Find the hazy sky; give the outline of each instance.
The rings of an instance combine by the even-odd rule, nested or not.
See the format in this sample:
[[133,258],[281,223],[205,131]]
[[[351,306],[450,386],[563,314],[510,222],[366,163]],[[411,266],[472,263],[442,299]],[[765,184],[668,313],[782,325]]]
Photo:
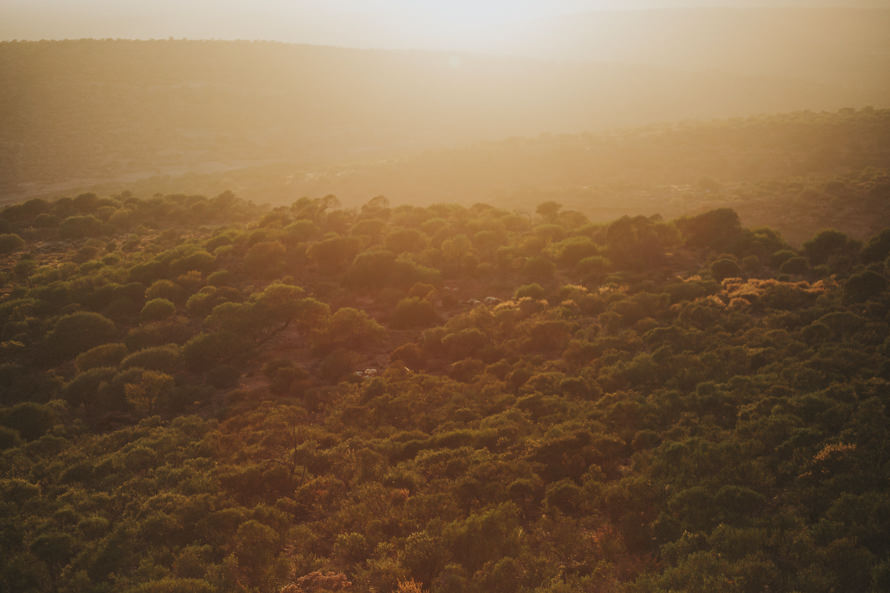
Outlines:
[[[686,4],[732,6],[749,6],[756,3],[749,0],[152,0],[0,0],[0,39],[127,38],[265,39],[296,42],[364,47],[483,49],[518,23],[581,11],[680,6]],[[834,4],[863,6],[890,5],[890,0],[835,0]],[[812,0],[773,0],[762,5],[814,5]]]

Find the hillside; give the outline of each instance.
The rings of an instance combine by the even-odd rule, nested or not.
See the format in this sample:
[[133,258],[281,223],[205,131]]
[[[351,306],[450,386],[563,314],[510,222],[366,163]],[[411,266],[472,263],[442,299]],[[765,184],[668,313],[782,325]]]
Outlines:
[[[0,42],[0,199],[10,200],[52,191],[57,183],[86,185],[192,172],[218,172],[251,165],[295,161],[304,167],[343,162],[365,155],[387,156],[415,149],[452,146],[519,135],[597,130],[658,122],[779,112],[795,109],[833,109],[882,102],[887,93],[851,93],[851,86],[801,80],[793,75],[742,75],[598,61],[558,61],[440,52],[358,50],[264,42],[75,40],[71,41]],[[883,80],[883,73],[876,73],[867,80]]]
[[[295,160],[226,171],[157,176],[88,185],[89,190],[114,195],[128,190],[141,197],[161,193],[216,194],[231,188],[246,199],[287,205],[298,197],[335,194],[344,205],[357,207],[376,195],[386,196],[393,204],[488,203],[507,209],[533,210],[541,201],[555,200],[601,224],[622,216],[661,214],[668,219],[728,206],[738,212],[745,226],[774,228],[797,247],[823,229],[835,228],[863,241],[890,224],[890,110],[866,108],[824,112],[804,112],[647,126],[583,134],[550,134],[478,143],[437,150],[413,151],[384,158],[358,156],[323,165],[307,166]],[[71,195],[84,185],[71,182],[68,187],[41,194],[45,197]]]
[[484,204],[393,205],[378,197],[354,208],[339,208],[334,198],[296,200],[282,207],[256,206],[225,192],[216,197],[173,195],[141,199],[128,194],[29,201],[0,210],[0,589],[22,593],[62,591],[305,593],[326,591],[533,592],[884,591],[890,584],[889,520],[890,228],[860,242],[836,231],[821,232],[794,250],[770,229],[746,230],[733,210],[721,209],[674,220],[637,215],[599,224],[554,201],[523,214]]

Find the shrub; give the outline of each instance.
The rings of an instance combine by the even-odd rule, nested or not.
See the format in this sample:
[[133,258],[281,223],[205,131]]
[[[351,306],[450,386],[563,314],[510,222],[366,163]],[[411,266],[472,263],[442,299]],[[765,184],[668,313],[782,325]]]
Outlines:
[[218,365],[222,362],[233,358],[244,351],[243,346],[243,341],[238,335],[227,332],[220,332],[216,333],[201,333],[190,340],[182,347],[182,356],[189,369],[197,371],[206,371]]
[[166,577],[159,580],[151,580],[132,587],[125,590],[125,593],[213,593],[218,590],[204,579]]
[[556,268],[552,261],[542,256],[536,256],[527,259],[523,267],[523,272],[526,277],[532,280],[539,281],[547,281],[552,279]]
[[371,250],[360,253],[356,256],[347,273],[345,279],[348,285],[364,288],[384,286],[392,275],[395,265],[396,256],[393,252],[385,250]]
[[74,407],[84,404],[89,406],[103,387],[103,385],[111,381],[115,374],[115,369],[111,367],[97,366],[82,371],[71,381],[64,387],[63,396],[70,406]]
[[609,261],[603,256],[596,255],[594,256],[586,257],[579,261],[575,268],[582,276],[585,280],[598,280],[605,276],[609,268]]
[[592,257],[597,255],[598,251],[597,247],[589,237],[583,236],[575,236],[564,240],[553,247],[555,254],[556,261],[561,265],[565,267],[575,267],[578,263],[586,258]]
[[241,374],[240,370],[236,367],[229,365],[222,365],[214,368],[208,373],[207,378],[208,382],[214,387],[218,389],[224,389],[231,388],[237,385]]
[[318,372],[319,376],[326,380],[334,382],[342,379],[351,373],[356,368],[357,362],[356,356],[352,353],[343,349],[336,349],[324,357],[319,365]]
[[90,215],[84,216],[71,216],[62,221],[59,226],[59,231],[60,237],[64,239],[73,240],[101,235],[103,229],[101,221],[94,216]]
[[391,319],[391,323],[393,327],[403,329],[408,328],[427,327],[436,324],[439,319],[431,302],[417,297],[410,297],[401,300],[397,305]]
[[890,227],[877,235],[871,238],[862,250],[861,255],[864,262],[868,263],[881,261],[890,256]]
[[514,294],[514,298],[519,299],[526,297],[538,300],[544,298],[546,294],[545,290],[539,283],[532,283],[521,286],[517,288]]
[[678,220],[676,224],[685,237],[688,245],[700,248],[710,248],[716,251],[729,251],[741,233],[741,225],[738,215],[734,210],[727,208],[721,208],[692,217]]
[[739,277],[741,274],[741,269],[735,261],[727,258],[722,258],[713,262],[710,267],[711,274],[715,280],[719,282],[726,278],[733,277]]
[[832,256],[855,253],[860,246],[857,242],[850,239],[843,233],[833,230],[825,230],[816,235],[813,239],[803,244],[803,251],[813,265],[818,265],[827,263]]
[[34,227],[39,228],[50,228],[55,227],[59,224],[60,220],[58,217],[48,213],[42,213],[35,218],[33,223]]
[[123,359],[120,364],[121,368],[127,368],[136,367],[151,370],[170,372],[177,370],[180,365],[180,349],[177,345],[172,344],[168,345],[148,348],[132,353]]
[[244,257],[244,267],[250,274],[261,277],[273,277],[280,273],[284,266],[286,254],[286,250],[283,244],[279,241],[264,241],[255,244],[248,250]]
[[92,312],[77,312],[62,317],[57,321],[53,329],[47,337],[47,342],[51,351],[63,358],[88,350],[113,338],[117,332],[115,325],[111,320],[100,314]]
[[364,311],[352,308],[344,307],[336,311],[331,317],[328,324],[321,337],[321,342],[327,346],[337,346],[358,349],[382,337],[385,333],[384,328],[372,318],[367,315]]
[[402,345],[392,351],[390,358],[392,362],[400,361],[409,367],[414,368],[422,366],[424,358],[420,348],[416,343],[411,342]]
[[216,258],[205,250],[200,250],[177,259],[170,263],[170,269],[173,274],[179,274],[194,270],[203,273],[207,272],[215,266]]
[[235,278],[231,272],[227,270],[219,270],[210,274],[207,278],[207,284],[216,287],[231,286],[234,284]]
[[0,234],[0,254],[6,254],[18,251],[24,248],[25,242],[19,235],[13,234]]
[[125,344],[119,343],[110,343],[97,346],[77,356],[75,360],[75,365],[78,371],[82,373],[94,368],[103,367],[116,367],[127,354],[128,350]]
[[50,430],[56,422],[56,416],[49,407],[32,402],[25,402],[16,405],[4,412],[0,418],[1,425],[17,430],[21,437],[28,441],[35,440]]
[[149,300],[161,298],[174,302],[180,302],[185,296],[185,292],[182,287],[168,279],[163,279],[153,282],[149,288],[145,290],[144,297]]
[[863,302],[878,296],[887,289],[887,281],[882,275],[870,270],[865,271],[854,275],[848,279],[844,288],[844,299],[848,302]]
[[384,241],[386,249],[396,254],[406,252],[417,252],[422,250],[426,245],[426,239],[423,234],[415,229],[397,229],[388,234]]
[[480,374],[485,370],[485,365],[482,361],[468,358],[454,363],[449,367],[449,375],[455,380],[463,382],[471,382]]
[[775,268],[779,268],[787,261],[795,257],[796,253],[789,249],[784,249],[773,252],[770,256],[769,261],[771,266]]
[[130,330],[124,340],[127,347],[131,352],[155,346],[161,346],[172,343],[183,344],[193,336],[193,330],[186,324],[173,320],[169,321],[153,322],[141,325]]
[[156,321],[160,321],[168,318],[175,314],[176,310],[176,306],[170,300],[163,298],[156,298],[147,302],[142,309],[140,313],[141,320],[147,322]]
[[788,259],[782,264],[779,271],[783,274],[788,274],[797,275],[804,274],[810,269],[807,261],[804,257],[796,256]]
[[18,431],[12,428],[4,426],[0,426],[0,451],[4,451],[8,449],[20,446],[23,442]]

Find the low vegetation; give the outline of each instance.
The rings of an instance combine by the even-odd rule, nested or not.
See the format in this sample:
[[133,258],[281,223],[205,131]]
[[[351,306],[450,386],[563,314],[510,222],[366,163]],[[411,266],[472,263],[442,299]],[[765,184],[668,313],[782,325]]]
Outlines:
[[551,200],[527,215],[486,205],[392,206],[380,196],[357,208],[341,209],[334,198],[302,199],[278,208],[259,207],[226,193],[213,198],[182,195],[138,199],[128,194],[28,201],[0,211],[0,589],[21,592],[258,592],[385,591],[447,593],[607,591],[644,592],[881,591],[890,587],[890,432],[887,405],[890,392],[890,228],[859,242],[836,230],[821,231],[795,250],[775,230],[744,228],[734,210],[719,209],[673,220],[638,215],[600,224]]

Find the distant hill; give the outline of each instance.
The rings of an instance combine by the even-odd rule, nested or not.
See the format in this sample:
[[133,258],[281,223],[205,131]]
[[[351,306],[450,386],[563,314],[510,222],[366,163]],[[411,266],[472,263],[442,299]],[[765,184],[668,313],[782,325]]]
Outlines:
[[249,200],[285,205],[297,197],[335,194],[344,205],[358,206],[374,196],[384,195],[397,204],[463,203],[488,202],[505,208],[532,211],[541,202],[554,200],[601,223],[625,215],[659,213],[670,218],[722,207],[734,208],[747,225],[776,227],[790,243],[800,244],[824,228],[836,228],[862,240],[890,225],[890,109],[869,109],[795,113],[642,127],[587,134],[551,134],[468,144],[461,147],[421,151],[390,158],[358,157],[330,165],[308,166],[297,161],[267,164],[228,171],[119,181],[83,188],[105,195],[129,191],[145,197],[156,193],[217,194],[229,189]]
[[55,42],[9,42],[0,44],[0,199],[13,200],[59,188],[198,171],[220,171],[249,165],[296,160],[304,164],[340,162],[355,156],[397,154],[411,148],[429,148],[547,132],[575,132],[682,119],[729,116],[800,109],[834,109],[855,104],[862,96],[845,87],[802,81],[793,76],[753,77],[590,62],[577,63],[428,52],[369,51],[258,42],[144,41],[84,40]]

